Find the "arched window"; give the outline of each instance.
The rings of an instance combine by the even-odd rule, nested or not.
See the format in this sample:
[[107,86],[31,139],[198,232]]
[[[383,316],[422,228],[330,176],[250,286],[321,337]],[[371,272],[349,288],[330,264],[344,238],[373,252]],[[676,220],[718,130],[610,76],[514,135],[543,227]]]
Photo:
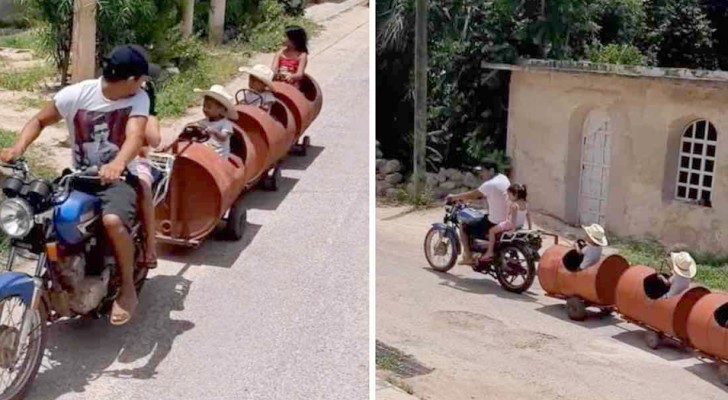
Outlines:
[[679,200],[691,202],[710,207],[712,203],[712,190],[714,178],[717,137],[717,132],[713,124],[706,120],[697,120],[686,127],[682,135],[678,165],[677,180],[675,198]]

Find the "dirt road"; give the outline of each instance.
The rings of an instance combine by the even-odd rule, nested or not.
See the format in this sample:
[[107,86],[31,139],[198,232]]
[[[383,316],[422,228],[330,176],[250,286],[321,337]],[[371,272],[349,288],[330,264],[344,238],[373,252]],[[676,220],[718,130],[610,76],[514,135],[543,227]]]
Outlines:
[[473,272],[469,267],[457,266],[448,274],[438,274],[429,269],[423,253],[423,238],[432,222],[441,222],[442,209],[403,214],[403,208],[378,208],[377,213],[376,250],[377,340],[413,356],[420,363],[418,375],[405,380],[419,398],[456,400],[489,399],[511,400],[588,399],[618,400],[637,399],[685,400],[692,399],[725,399],[727,391],[718,381],[712,364],[700,362],[689,353],[675,349],[650,350],[643,343],[642,330],[617,318],[609,318],[581,323],[571,322],[566,316],[563,302],[545,297],[537,281],[530,291],[522,295],[510,294],[502,290],[494,279]]
[[365,399],[368,394],[368,110],[369,77],[368,8],[358,6],[324,23],[326,31],[310,45],[315,54],[308,69],[321,85],[325,101],[320,115],[308,130],[313,145],[307,157],[291,157],[283,163],[283,178],[278,192],[254,192],[245,196],[249,222],[244,239],[238,243],[211,239],[198,249],[186,251],[163,248],[161,264],[144,286],[138,313],[128,326],[116,328],[103,321],[70,321],[52,326],[46,359],[31,391],[30,399],[143,399],[166,400],[191,399]]

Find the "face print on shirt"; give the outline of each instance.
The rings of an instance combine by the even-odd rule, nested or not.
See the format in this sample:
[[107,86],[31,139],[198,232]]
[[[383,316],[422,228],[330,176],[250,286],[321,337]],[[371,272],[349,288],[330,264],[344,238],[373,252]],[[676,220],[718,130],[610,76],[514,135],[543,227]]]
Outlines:
[[73,121],[75,129],[74,161],[79,167],[98,166],[111,162],[116,156],[125,139],[126,126],[132,107],[106,112],[79,110],[76,114]]

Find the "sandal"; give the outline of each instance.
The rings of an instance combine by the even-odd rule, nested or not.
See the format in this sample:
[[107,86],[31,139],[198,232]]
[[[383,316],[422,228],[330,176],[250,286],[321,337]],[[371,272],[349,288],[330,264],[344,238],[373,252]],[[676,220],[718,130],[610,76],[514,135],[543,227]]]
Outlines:
[[112,309],[109,319],[111,324],[116,326],[120,326],[125,324],[129,322],[131,318],[133,312],[136,308],[138,304],[138,299],[132,308],[128,311],[123,309],[119,304],[118,299],[113,302]]
[[462,260],[457,264],[461,265],[465,265],[472,266],[474,264],[474,260]]
[[142,261],[138,263],[139,266],[143,268],[149,269],[149,270],[157,268],[158,264],[158,262],[155,258],[155,260],[149,261]]

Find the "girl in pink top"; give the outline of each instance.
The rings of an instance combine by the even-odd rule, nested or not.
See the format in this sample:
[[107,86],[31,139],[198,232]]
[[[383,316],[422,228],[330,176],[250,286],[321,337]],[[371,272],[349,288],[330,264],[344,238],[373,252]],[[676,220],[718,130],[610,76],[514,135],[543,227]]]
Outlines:
[[299,88],[301,79],[304,77],[308,54],[306,31],[302,27],[296,26],[290,26],[286,28],[286,40],[285,47],[275,55],[271,68],[274,73],[274,80],[287,82]]

